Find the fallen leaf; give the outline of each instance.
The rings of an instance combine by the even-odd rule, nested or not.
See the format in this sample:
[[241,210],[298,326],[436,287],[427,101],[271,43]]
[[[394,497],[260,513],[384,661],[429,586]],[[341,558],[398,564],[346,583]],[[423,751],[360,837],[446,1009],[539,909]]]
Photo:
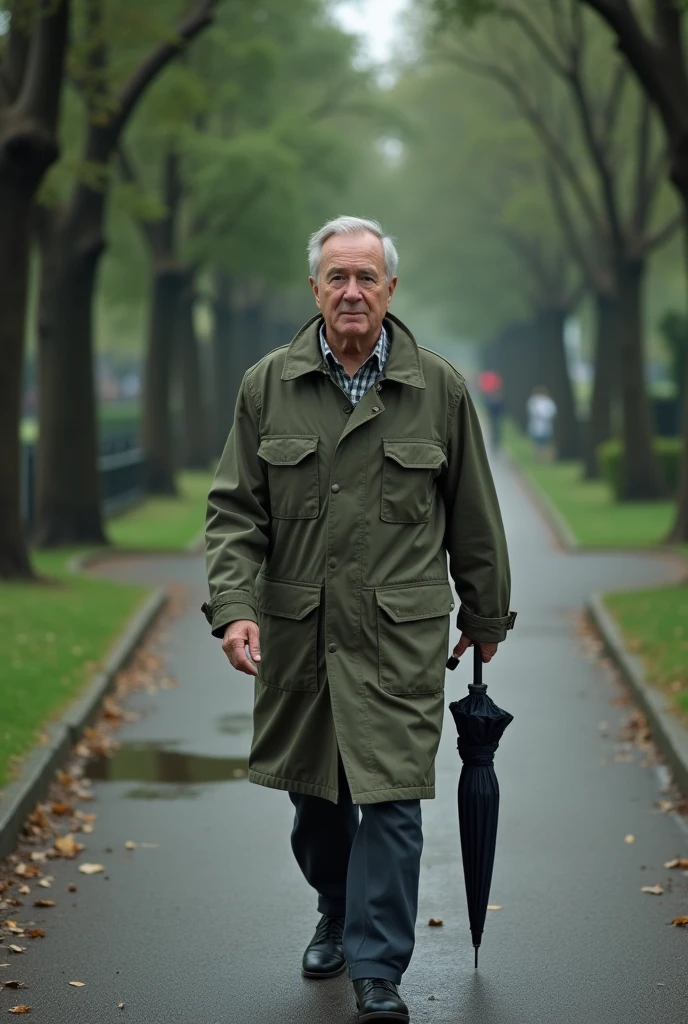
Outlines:
[[40,875],[40,869],[35,866],[20,863],[15,869],[14,874],[22,878],[36,877]]
[[78,887],[73,883],[68,884],[68,891],[72,893],[74,893],[78,891]]
[[44,851],[33,851],[30,855],[30,860],[34,863],[43,863],[47,860],[48,856],[48,852]]
[[103,865],[90,863],[83,863],[78,868],[79,872],[88,875],[93,875],[104,871]]
[[98,816],[96,813],[86,813],[78,810],[74,812],[74,817],[80,821],[89,824],[93,824],[97,820]]
[[24,928],[13,923],[11,925],[7,921],[8,929],[12,935],[23,936],[24,934]]
[[48,908],[53,907],[56,905],[55,901],[47,899],[39,899],[34,901],[34,906],[41,908]]
[[674,802],[667,800],[660,800],[656,802],[659,809],[662,813],[668,813],[674,809]]
[[32,892],[31,891],[30,887],[26,885],[21,885],[18,890],[21,895],[28,895]]
[[500,905],[488,905],[487,909],[489,910],[487,911],[500,911],[504,908]]
[[72,833],[69,833],[63,836],[59,836],[54,843],[54,847],[58,854],[67,858],[74,858],[78,853],[84,849],[83,845],[76,842]]
[[664,867],[668,869],[679,869],[684,870],[688,869],[688,859],[680,858],[675,858],[671,860],[664,863]]
[[60,816],[68,815],[73,813],[73,808],[67,804],[63,802],[58,802],[51,805],[51,809],[53,814]]
[[9,950],[16,954],[23,954],[25,951],[25,947],[21,947],[17,945],[9,945]]
[[23,1014],[30,1013],[32,1008],[26,1005],[19,1005],[9,1008],[8,1012],[14,1014]]
[[40,939],[44,938],[46,934],[44,930],[39,928],[33,928],[26,933],[29,938],[36,939]]
[[11,980],[3,984],[5,988],[14,989],[27,989],[28,985],[23,982],[15,980]]
[[77,981],[70,981],[68,984],[73,987],[78,987],[76,988],[85,987],[85,983]]
[[82,832],[85,834],[89,834],[93,833],[94,829],[93,825],[88,824],[84,824],[81,828]]
[[118,1004],[118,1009],[122,1010],[125,1008],[125,1004],[126,1003],[122,1002]]
[[642,887],[641,891],[647,893],[655,895],[661,895],[665,892],[662,886],[658,884],[651,886],[646,886]]
[[444,922],[440,919],[431,918],[428,922],[428,926],[433,927],[442,927]]
[[44,878],[38,881],[38,886],[48,889],[52,887],[52,881],[48,878]]
[[132,841],[128,841],[124,843],[127,850],[131,850],[135,849],[138,845],[134,842]]
[[0,969],[3,968],[9,968],[11,964],[7,963],[2,963],[4,964],[0,964]]
[[633,844],[635,841],[635,836],[631,834],[629,834],[625,836],[625,842],[628,844]]
[[688,916],[679,916],[671,921],[671,924],[676,927],[684,927],[688,928]]

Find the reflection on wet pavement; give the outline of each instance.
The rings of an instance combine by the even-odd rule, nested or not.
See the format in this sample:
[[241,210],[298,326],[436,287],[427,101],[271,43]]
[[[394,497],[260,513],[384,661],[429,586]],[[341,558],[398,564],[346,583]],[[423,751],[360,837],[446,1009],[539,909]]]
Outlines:
[[178,744],[172,741],[165,744],[155,743],[135,743],[123,744],[112,756],[95,758],[87,765],[87,774],[91,779],[99,781],[134,781],[144,783],[158,783],[163,785],[141,786],[128,791],[126,796],[133,799],[170,799],[193,798],[202,794],[198,785],[246,779],[248,771],[248,758],[225,758],[180,752],[171,748]]

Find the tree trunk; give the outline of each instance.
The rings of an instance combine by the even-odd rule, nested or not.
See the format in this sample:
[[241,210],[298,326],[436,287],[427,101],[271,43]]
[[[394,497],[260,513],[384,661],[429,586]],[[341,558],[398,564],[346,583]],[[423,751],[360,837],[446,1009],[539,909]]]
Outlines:
[[35,533],[37,545],[45,547],[84,543],[106,543],[101,514],[98,466],[98,445],[93,355],[93,301],[98,265],[105,246],[101,231],[105,196],[88,191],[88,196],[79,193],[48,242],[50,250],[42,271],[50,276],[42,283],[41,298],[48,308],[42,309],[39,351],[39,409],[40,431],[37,462],[37,509]]
[[174,447],[170,399],[173,358],[173,340],[175,333],[182,279],[180,269],[165,267],[156,267],[153,276],[149,331],[144,377],[143,398],[142,443],[146,464],[146,482],[148,491],[153,494],[176,495]]
[[572,384],[568,368],[564,338],[564,331],[567,312],[559,308],[543,309],[538,317],[537,327],[543,348],[543,367],[544,383],[548,388],[557,407],[555,430],[557,458],[563,461],[577,458],[580,453],[579,427]]
[[[675,519],[667,539],[667,543],[688,543],[688,372],[687,375],[682,412],[683,430],[682,456]],[[687,160],[686,173],[683,178],[685,189],[682,196],[685,214],[684,235],[684,250],[685,268],[688,273],[688,157]]]
[[653,445],[654,437],[650,402],[646,387],[643,337],[642,292],[645,265],[643,260],[623,262],[618,269],[619,327],[619,360],[622,414],[622,442],[623,446],[621,492],[622,500],[654,500],[662,497],[663,487],[658,460]]
[[30,215],[35,184],[31,181],[22,181],[20,177],[7,175],[0,170],[0,323],[0,350],[2,357],[0,372],[0,520],[0,579],[27,578],[32,576],[21,520],[21,451],[19,434],[22,402],[23,353],[29,258]]
[[183,418],[183,439],[184,467],[191,469],[207,469],[209,462],[208,437],[199,348],[194,321],[195,285],[193,274],[187,272],[181,284],[177,318],[177,340],[182,380]]
[[594,376],[588,432],[586,443],[584,477],[588,480],[598,479],[600,474],[597,453],[599,446],[611,437],[612,429],[612,410],[614,387],[614,376],[618,369],[617,346],[617,337],[619,309],[615,298],[601,291],[595,296],[596,308],[596,336],[594,366]]
[[235,326],[231,298],[231,282],[229,277],[224,271],[218,271],[215,276],[214,322],[212,340],[214,375],[214,439],[213,450],[215,455],[219,455],[224,448],[232,424],[235,404],[231,398],[232,392],[236,398],[237,387],[233,387],[231,354],[235,339]]
[[527,400],[534,386],[542,382],[538,377],[535,368],[540,366],[542,354],[539,350],[541,339],[534,320],[515,324],[505,329],[503,336],[503,357],[504,398],[506,411],[515,421],[524,432],[527,428]]

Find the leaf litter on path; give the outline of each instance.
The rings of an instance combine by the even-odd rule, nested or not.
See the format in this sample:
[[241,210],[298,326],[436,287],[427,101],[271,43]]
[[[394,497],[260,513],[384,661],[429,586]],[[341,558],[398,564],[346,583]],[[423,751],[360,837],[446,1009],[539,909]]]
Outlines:
[[648,894],[657,895],[663,895],[665,890],[660,884],[654,884],[656,885],[642,887],[641,891]]
[[78,869],[80,873],[87,875],[93,875],[104,871],[104,866],[100,864],[90,863],[82,863]]

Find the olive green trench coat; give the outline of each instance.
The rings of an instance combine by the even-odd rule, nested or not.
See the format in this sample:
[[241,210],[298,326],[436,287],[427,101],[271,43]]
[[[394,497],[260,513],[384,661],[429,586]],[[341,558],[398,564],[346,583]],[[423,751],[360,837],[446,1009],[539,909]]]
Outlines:
[[509,612],[510,576],[503,526],[478,420],[462,376],[442,357],[418,346],[408,329],[394,316],[384,320],[392,343],[384,375],[354,409],[325,370],[318,338],[320,316],[307,323],[290,345],[275,350],[246,372],[241,385],[233,426],[209,496],[206,540],[210,603],[203,607],[216,637],[238,618],[259,622],[262,655],[255,687],[254,737],[248,770],[251,782],[338,801],[338,754],[356,804],[434,797],[434,764],[443,721],[445,668],[454,598],[448,579],[447,560],[461,603],[457,625],[476,641],[502,641],[512,621]]

